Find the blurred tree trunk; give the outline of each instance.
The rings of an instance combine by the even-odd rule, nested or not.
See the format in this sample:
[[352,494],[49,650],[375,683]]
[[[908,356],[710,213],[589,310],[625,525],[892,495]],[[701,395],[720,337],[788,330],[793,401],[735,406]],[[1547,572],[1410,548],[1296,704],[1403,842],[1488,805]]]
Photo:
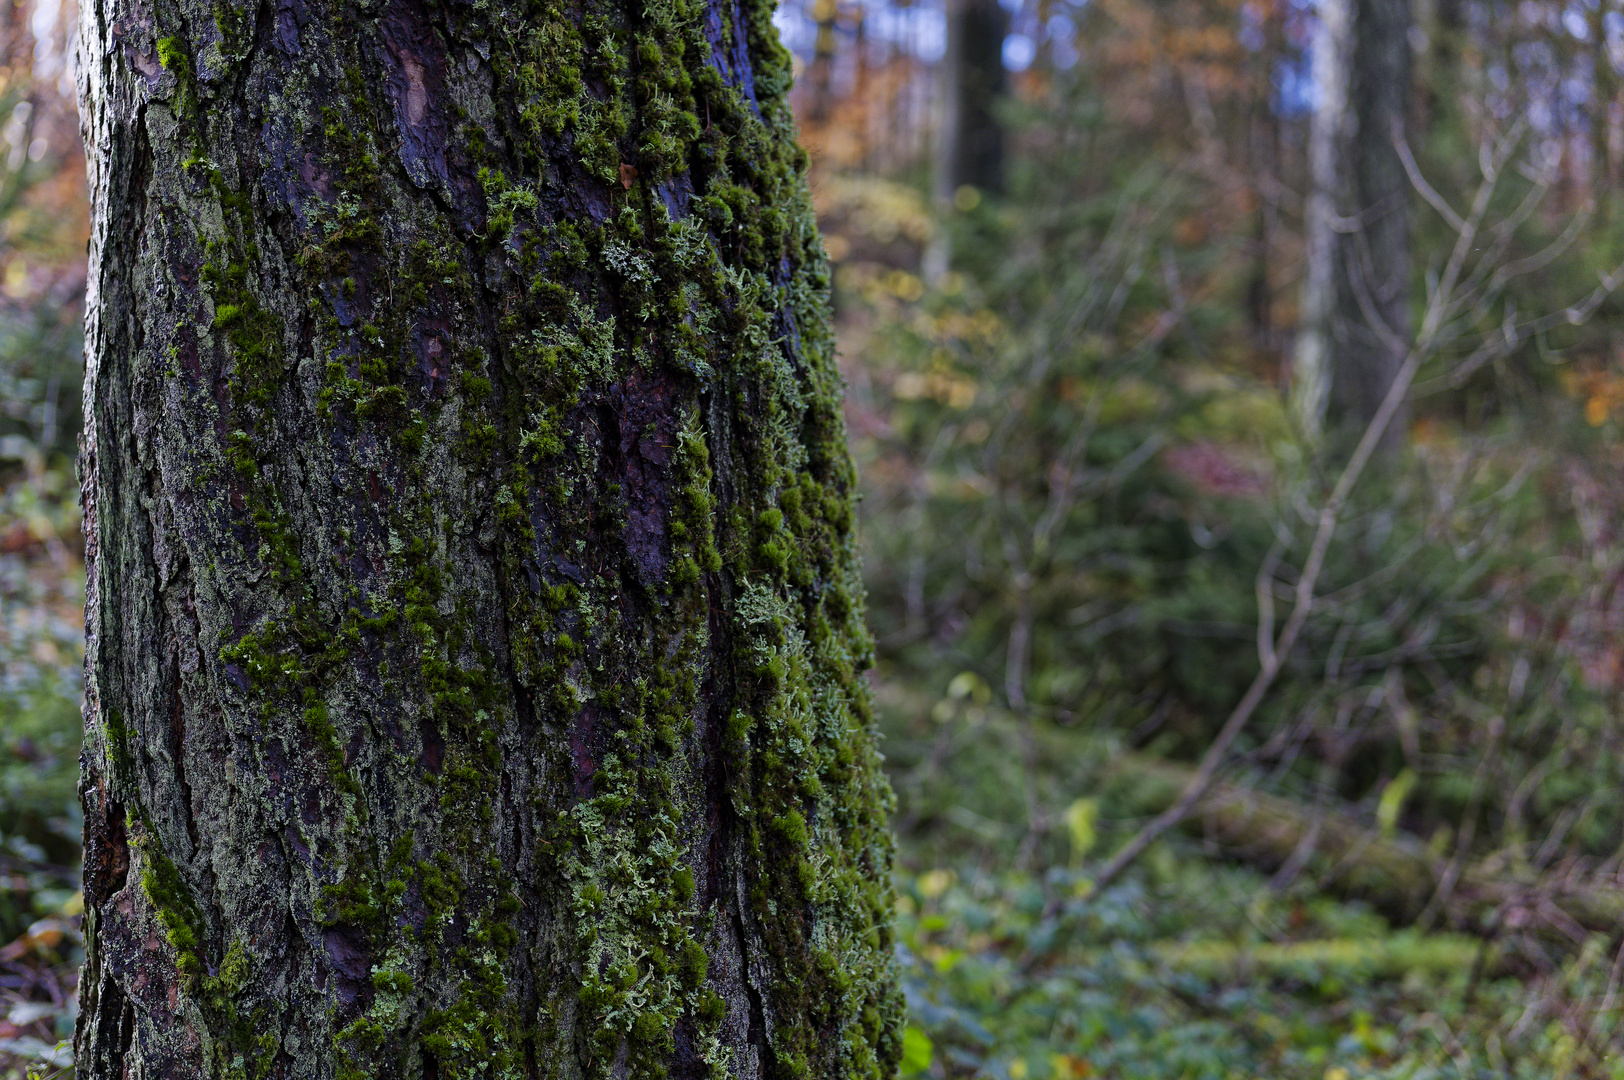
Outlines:
[[1305,267],[1291,371],[1292,404],[1299,423],[1310,438],[1317,439],[1323,427],[1333,374],[1333,323],[1336,310],[1336,266],[1341,246],[1337,229],[1344,188],[1342,169],[1352,48],[1351,27],[1353,0],[1320,0],[1311,50],[1315,108],[1310,119],[1308,155],[1308,189],[1305,204]]
[[[1002,51],[1010,20],[998,0],[947,0],[946,48],[937,70],[937,112],[933,167],[933,200],[942,216],[952,213],[959,190],[968,187],[980,193],[999,194],[1004,190],[1004,134],[996,109],[1008,86]],[[937,280],[948,268],[950,253],[946,236],[940,228],[925,252],[925,277]]]
[[80,60],[93,206],[83,485],[89,566],[84,759],[86,950],[76,1051],[79,1077],[886,1077],[900,1054],[901,1005],[890,942],[888,791],[877,765],[863,668],[870,662],[852,530],[853,492],[827,308],[828,279],[786,101],[790,70],[763,0],[605,5],[302,2],[276,8],[101,3],[86,6]]
[[1597,195],[1596,206],[1604,220],[1612,208],[1612,199],[1605,194],[1617,187],[1619,174],[1613,148],[1613,110],[1617,97],[1618,79],[1609,54],[1606,10],[1600,4],[1589,16],[1593,78],[1592,103],[1590,112],[1591,148],[1590,185],[1593,193]]
[[26,50],[31,43],[31,34],[28,29],[29,5],[23,0],[5,0],[0,6],[0,74],[7,76],[8,90],[13,71],[27,61]]
[[[1354,45],[1348,104],[1352,123],[1349,177],[1352,183],[1351,222],[1339,263],[1337,352],[1343,357],[1333,368],[1330,408],[1334,421],[1361,430],[1372,420],[1404,361],[1412,338],[1410,306],[1410,186],[1393,139],[1402,133],[1410,103],[1410,58],[1411,0],[1355,0]],[[1391,449],[1405,440],[1405,414],[1401,411],[1385,432],[1384,443]]]
[[836,29],[838,14],[837,0],[815,0],[812,11],[816,27],[813,57],[809,67],[810,85],[810,99],[808,107],[808,121],[821,122],[827,120],[833,101],[833,67],[837,49]]
[[1416,80],[1419,85],[1417,101],[1422,123],[1416,130],[1426,130],[1454,107],[1453,100],[1465,89],[1459,85],[1461,73],[1459,66],[1461,38],[1464,32],[1462,0],[1417,0],[1414,16],[1416,24],[1424,30],[1425,50],[1416,59]]
[[[1409,184],[1393,140],[1402,127],[1410,102],[1410,0],[1323,0],[1314,48],[1316,110],[1311,127],[1307,267],[1294,372],[1298,415],[1312,437],[1325,425],[1357,435],[1374,417],[1406,355],[1411,334],[1409,304]],[[1402,411],[1387,428],[1382,442],[1388,449],[1403,444],[1405,425]]]
[[1272,76],[1285,52],[1283,17],[1275,4],[1264,7],[1260,29],[1262,44],[1251,61],[1255,65],[1252,75],[1257,92],[1248,109],[1248,175],[1255,207],[1252,225],[1254,254],[1247,290],[1247,308],[1255,349],[1272,358],[1277,357],[1282,343],[1274,319],[1271,255],[1279,227],[1280,208],[1279,147],[1281,127]]
[[943,83],[942,130],[939,137],[936,182],[938,195],[952,196],[960,187],[968,185],[990,194],[1002,193],[1004,185],[1004,132],[997,113],[998,102],[1007,93],[1008,81],[1002,58],[1002,45],[1008,32],[1009,16],[997,0],[950,0],[946,50],[941,67]]

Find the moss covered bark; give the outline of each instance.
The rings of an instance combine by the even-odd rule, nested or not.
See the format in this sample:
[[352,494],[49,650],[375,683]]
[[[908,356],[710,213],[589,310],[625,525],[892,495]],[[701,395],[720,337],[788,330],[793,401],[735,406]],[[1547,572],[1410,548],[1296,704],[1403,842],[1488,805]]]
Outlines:
[[509,0],[505,2],[104,0],[86,5],[80,59],[94,211],[83,485],[91,569],[85,761],[87,952],[77,1044],[81,1077],[860,1077],[889,1075],[899,1054],[901,1012],[889,932],[889,793],[879,773],[863,670],[870,660],[853,544],[852,486],[828,321],[827,276],[786,103],[789,71],[763,0]]

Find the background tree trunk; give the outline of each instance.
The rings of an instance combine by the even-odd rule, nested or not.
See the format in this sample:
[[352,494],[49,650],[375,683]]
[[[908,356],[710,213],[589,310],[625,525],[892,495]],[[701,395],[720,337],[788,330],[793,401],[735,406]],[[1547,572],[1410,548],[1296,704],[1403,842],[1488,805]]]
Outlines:
[[[1588,16],[1593,87],[1588,112],[1591,157],[1589,178],[1591,189],[1615,189],[1619,181],[1619,171],[1613,144],[1614,115],[1619,81],[1612,60],[1608,42],[1607,17],[1608,11],[1599,5]],[[1597,199],[1597,211],[1604,217],[1612,207],[1611,199]]]
[[989,193],[1002,193],[1004,182],[1004,132],[996,110],[1009,85],[1002,52],[1010,17],[997,0],[954,0],[949,4],[946,49],[939,74],[943,81],[942,131],[939,137],[936,184],[950,199],[960,186],[969,185]]
[[817,27],[813,55],[808,74],[810,85],[808,120],[821,123],[827,118],[834,94],[833,79],[834,61],[838,50],[837,21],[839,12],[837,0],[814,0],[812,14]]
[[[1410,337],[1409,184],[1392,138],[1402,128],[1410,103],[1410,30],[1412,19],[1409,0],[1322,0],[1313,51],[1317,105],[1311,123],[1306,269],[1293,371],[1295,409],[1306,430],[1316,437],[1323,425],[1360,433],[1376,413],[1406,355]],[[1401,412],[1382,437],[1386,448],[1402,445],[1406,425]]]
[[1414,127],[1417,132],[1427,131],[1457,107],[1465,88],[1460,85],[1463,73],[1459,62],[1465,26],[1463,0],[1418,0],[1411,12],[1415,25],[1422,28],[1425,48],[1412,56],[1417,93],[1416,111],[1421,122]]
[[87,958],[77,1039],[80,1077],[885,1076],[899,1057],[901,1016],[889,931],[889,792],[877,768],[863,668],[870,662],[853,544],[852,487],[827,310],[828,279],[785,98],[790,73],[764,0],[604,4],[293,0],[257,7],[98,2],[85,7],[80,64],[94,218],[82,484],[89,560],[86,741],[83,762]]
[[[936,71],[936,125],[932,167],[932,198],[939,214],[945,217],[954,213],[956,193],[965,185],[984,193],[1001,194],[1004,186],[1004,134],[996,106],[1009,87],[1002,51],[1010,20],[998,0],[946,0],[946,49]],[[923,255],[922,272],[927,281],[939,282],[951,263],[950,242],[945,229],[937,228]]]
[[1291,367],[1292,407],[1299,423],[1310,438],[1317,438],[1323,428],[1332,378],[1336,267],[1340,244],[1336,227],[1345,184],[1341,173],[1352,51],[1351,42],[1352,0],[1319,0],[1310,52],[1314,88],[1314,110],[1310,119],[1308,154],[1309,186],[1305,203],[1305,267]]
[[[1411,68],[1410,60],[1411,0],[1356,0],[1348,106],[1350,118],[1348,173],[1351,183],[1347,231],[1343,233],[1338,273],[1335,363],[1332,376],[1330,410],[1334,421],[1362,432],[1377,412],[1407,354],[1412,334],[1410,308],[1409,182],[1394,142],[1395,133],[1403,131],[1410,104]],[[1390,449],[1404,444],[1407,425],[1403,412],[1385,430],[1383,442]]]

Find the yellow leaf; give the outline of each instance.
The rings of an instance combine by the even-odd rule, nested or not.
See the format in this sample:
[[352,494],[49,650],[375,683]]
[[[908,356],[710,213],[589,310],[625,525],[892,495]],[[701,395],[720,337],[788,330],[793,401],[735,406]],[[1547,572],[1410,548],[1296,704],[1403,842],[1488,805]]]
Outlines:
[[1073,859],[1079,861],[1084,858],[1093,847],[1097,839],[1096,826],[1098,811],[1098,803],[1097,799],[1081,798],[1074,801],[1065,811],[1065,820],[1071,842]]
[[1415,787],[1418,777],[1414,770],[1406,767],[1384,786],[1377,808],[1377,819],[1381,834],[1385,837],[1391,837],[1396,830],[1397,820],[1410,791]]
[[933,900],[941,895],[954,881],[956,876],[952,870],[943,868],[938,868],[921,875],[917,882],[920,893],[928,900]]
[[1093,1070],[1090,1062],[1076,1055],[1055,1053],[1050,1055],[1050,1062],[1053,1075],[1059,1080],[1085,1080],[1092,1075]]

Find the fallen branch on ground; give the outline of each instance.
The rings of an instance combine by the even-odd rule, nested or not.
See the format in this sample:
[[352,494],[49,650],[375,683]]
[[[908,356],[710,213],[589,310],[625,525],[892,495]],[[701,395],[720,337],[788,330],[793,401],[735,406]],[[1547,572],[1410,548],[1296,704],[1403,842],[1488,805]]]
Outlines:
[[[1437,892],[1451,861],[1403,834],[1385,835],[1333,811],[1318,811],[1290,799],[1219,781],[1211,783],[1182,823],[1188,831],[1214,839],[1231,855],[1272,869],[1291,860],[1313,831],[1311,867],[1319,870],[1322,888],[1365,899],[1398,923],[1414,921]],[[1464,867],[1442,909],[1447,925],[1474,933],[1488,933],[1496,927],[1540,929],[1582,943],[1586,932],[1615,933],[1624,925],[1624,889],[1546,876],[1525,880],[1508,871],[1478,863]],[[1115,774],[1136,784],[1136,800],[1148,813],[1174,803],[1188,787],[1195,772],[1191,767],[1142,754],[1124,753],[1112,764]]]

